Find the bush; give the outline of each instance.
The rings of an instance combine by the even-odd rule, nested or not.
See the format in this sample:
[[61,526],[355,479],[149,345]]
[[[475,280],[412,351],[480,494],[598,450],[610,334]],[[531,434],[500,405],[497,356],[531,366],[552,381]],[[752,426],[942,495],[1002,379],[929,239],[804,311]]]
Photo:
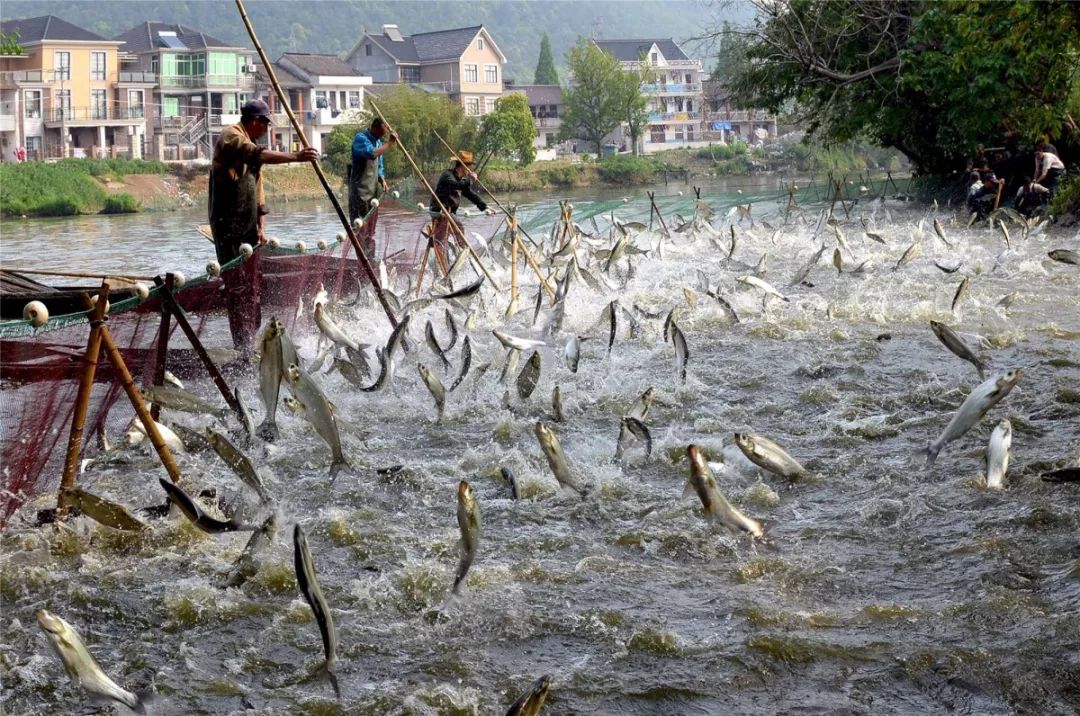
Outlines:
[[600,175],[603,180],[610,183],[627,185],[634,184],[645,184],[652,181],[657,170],[663,168],[657,166],[657,162],[642,157],[620,154],[603,159],[599,164]]
[[54,163],[58,167],[87,174],[94,177],[107,176],[122,176],[136,174],[163,174],[168,172],[169,168],[165,163],[151,160],[113,159],[98,159],[88,158],[82,159],[66,158]]
[[573,186],[580,179],[582,172],[580,168],[570,165],[557,165],[555,166],[545,167],[539,171],[541,180],[545,186],[557,186],[564,187]]
[[135,213],[139,211],[140,204],[132,195],[125,193],[120,194],[107,196],[104,202],[104,206],[101,212],[103,214],[112,214]]
[[712,145],[697,150],[697,157],[705,159],[711,159],[718,162],[745,156],[748,149],[747,145],[743,142],[737,140],[732,143]]
[[1049,213],[1056,217],[1068,214],[1080,214],[1080,175],[1074,174],[1059,182],[1053,198],[1049,206]]
[[80,208],[73,200],[66,198],[46,197],[22,213],[38,216],[47,217],[72,216],[80,214]]

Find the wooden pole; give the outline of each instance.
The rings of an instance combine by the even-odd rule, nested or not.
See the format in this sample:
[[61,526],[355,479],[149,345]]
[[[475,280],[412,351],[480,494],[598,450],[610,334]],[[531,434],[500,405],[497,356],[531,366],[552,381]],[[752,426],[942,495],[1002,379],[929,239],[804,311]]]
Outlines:
[[[468,252],[488,280],[497,291],[502,291],[497,283],[480,260],[464,235],[463,231],[454,219],[452,215],[442,203],[404,145],[398,138],[397,143],[414,172],[427,188],[443,215],[449,223],[451,228],[461,241]],[[381,119],[389,125],[381,111],[375,103],[369,99],[370,104]]]
[[432,247],[433,240],[431,235],[425,233],[427,240],[420,265],[415,296],[419,298],[422,287],[422,284],[426,268]]
[[6,268],[5,271],[9,271],[13,273],[39,275],[68,277],[101,279],[105,280],[110,279],[117,279],[126,283],[132,283],[138,281],[151,281],[155,278],[152,276],[144,276],[113,274],[107,274],[87,272],[30,269],[16,268]]
[[[160,286],[164,286],[165,290],[159,292],[164,307],[175,317],[177,324],[181,329],[204,365],[222,396],[231,409],[243,420],[243,413],[242,408],[220,372],[208,354],[169,288],[172,275],[170,273],[164,283],[159,277],[154,280]],[[246,260],[257,260],[254,256]],[[238,266],[231,270],[239,270]]]
[[[163,385],[166,368],[168,343],[170,331],[170,320],[172,312],[167,309],[167,305],[163,299],[162,304],[162,313],[158,336],[153,381],[153,385]],[[171,293],[174,279],[172,273],[167,273],[164,285],[164,290]],[[160,415],[160,406],[156,403],[151,406],[151,416],[157,421]],[[155,282],[160,286],[159,279],[155,278]]]
[[67,488],[74,486],[76,478],[76,473],[82,453],[84,427],[100,352],[102,323],[110,285],[104,280],[98,294],[98,302],[92,308],[88,317],[91,327],[84,356],[84,364],[72,419],[72,423],[57,502],[57,518],[60,522],[66,519],[68,508]]
[[[374,269],[366,256],[352,227],[317,160],[311,163],[344,228],[347,236],[352,244],[358,260],[372,285],[381,304],[392,326],[396,328],[398,322],[386,299]],[[290,121],[291,126],[304,148],[309,148],[310,145],[287,100],[279,84],[271,62],[260,44],[243,4],[243,0],[235,0],[245,26],[267,73],[268,78]]]
[[518,299],[518,250],[517,223],[513,215],[510,215],[508,226],[511,233],[511,297],[507,315],[511,315],[511,308],[516,307]]

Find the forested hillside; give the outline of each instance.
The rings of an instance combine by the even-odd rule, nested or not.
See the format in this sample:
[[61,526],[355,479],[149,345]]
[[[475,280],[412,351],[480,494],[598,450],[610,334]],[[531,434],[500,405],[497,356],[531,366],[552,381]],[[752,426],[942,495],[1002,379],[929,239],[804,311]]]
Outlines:
[[[504,0],[469,2],[430,0],[415,2],[389,1],[301,0],[286,2],[250,0],[245,5],[266,50],[274,58],[288,50],[347,53],[364,29],[377,30],[384,23],[397,23],[404,34],[485,24],[508,59],[507,75],[520,83],[532,83],[542,33],[549,34],[556,64],[562,67],[566,52],[580,35],[604,38],[672,37],[679,42],[700,34],[707,25],[714,23],[714,4],[706,1],[631,2],[611,0],[512,2]],[[235,4],[226,0],[57,2],[49,0],[7,0],[0,5],[3,20],[51,14],[110,38],[147,19],[186,24],[226,40],[250,46]],[[706,60],[711,50],[687,42],[686,53]]]

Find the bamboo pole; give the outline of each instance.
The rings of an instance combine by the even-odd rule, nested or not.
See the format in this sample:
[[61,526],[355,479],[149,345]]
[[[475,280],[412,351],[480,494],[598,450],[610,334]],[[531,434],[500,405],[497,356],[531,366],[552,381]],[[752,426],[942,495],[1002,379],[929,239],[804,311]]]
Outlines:
[[511,214],[508,225],[511,235],[511,296],[507,315],[510,315],[510,307],[516,307],[518,299],[518,253],[517,222]]
[[137,281],[153,281],[155,277],[151,276],[146,276],[115,274],[108,274],[87,272],[48,270],[13,268],[3,269],[12,273],[53,276],[84,278],[103,279],[117,279],[127,283],[131,283]]
[[[335,210],[355,251],[358,260],[372,285],[392,327],[397,327],[398,322],[385,296],[374,269],[366,256],[352,227],[317,160],[311,164]],[[244,24],[267,73],[268,78],[289,119],[291,126],[305,148],[310,148],[309,143],[288,102],[279,84],[271,62],[260,44],[243,4],[243,0],[235,0]]]
[[[490,274],[468,242],[463,231],[454,219],[452,215],[442,203],[404,145],[398,138],[397,143],[414,172],[427,188],[443,215],[449,223],[451,228],[461,241],[475,263],[480,269],[488,280],[497,291],[501,290],[494,278]],[[383,114],[376,104],[369,99],[370,104],[380,118],[389,126]]]
[[84,366],[79,385],[62,476],[57,501],[57,520],[62,521],[67,518],[68,507],[67,488],[74,486],[76,477],[76,471],[81,457],[85,422],[100,352],[102,323],[110,285],[104,280],[99,291],[97,304],[93,306],[88,317],[91,328],[84,357]]
[[415,297],[419,298],[421,292],[424,275],[432,247],[433,240],[430,234],[424,234],[427,238],[427,240],[420,264],[416,289]]
[[[173,313],[168,309],[168,305],[163,299],[162,303],[161,320],[158,335],[153,380],[153,385],[163,385],[166,370],[168,342],[170,335],[170,320]],[[163,285],[157,277],[155,281],[159,286],[163,286],[165,292],[171,292],[173,285],[173,273],[168,273]],[[156,403],[151,406],[151,415],[154,420],[158,420],[160,413],[160,406]]]

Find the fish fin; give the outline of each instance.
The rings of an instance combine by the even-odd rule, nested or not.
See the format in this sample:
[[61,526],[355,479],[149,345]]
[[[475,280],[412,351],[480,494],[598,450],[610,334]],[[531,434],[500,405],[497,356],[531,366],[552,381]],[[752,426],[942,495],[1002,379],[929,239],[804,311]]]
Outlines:
[[681,496],[681,499],[684,499],[695,494],[696,491],[691,481],[688,480],[684,489]]
[[257,435],[266,442],[274,443],[279,436],[279,432],[276,423],[265,421],[256,429],[256,435]]
[[320,670],[319,678],[328,681],[333,689],[336,697],[339,701],[341,698],[341,692],[337,676],[335,672],[329,663],[326,663]]
[[927,458],[926,466],[932,466],[936,460],[941,448],[940,446],[935,448],[932,442],[927,445],[925,451]]
[[341,459],[335,459],[331,465],[328,473],[331,478],[331,485],[333,482],[343,469],[348,472],[352,471],[351,465],[343,458]]

